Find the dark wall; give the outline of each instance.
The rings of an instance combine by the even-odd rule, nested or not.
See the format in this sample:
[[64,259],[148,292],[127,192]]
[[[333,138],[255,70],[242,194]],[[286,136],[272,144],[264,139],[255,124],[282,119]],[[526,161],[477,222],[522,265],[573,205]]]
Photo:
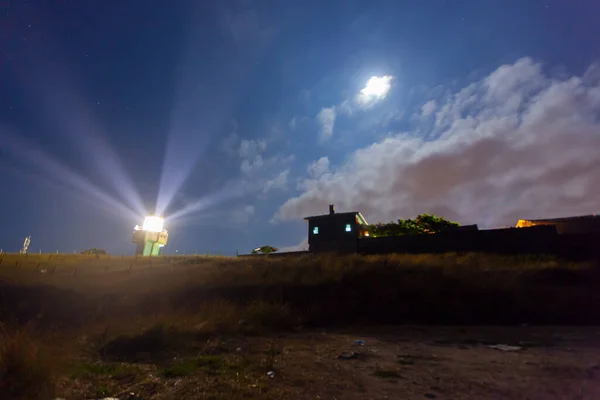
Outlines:
[[575,234],[600,233],[600,217],[592,217],[588,218],[573,219],[564,221],[536,221],[534,226],[549,225],[555,225],[558,233],[561,234]]
[[348,238],[350,239],[334,241],[336,240],[326,241],[317,241],[309,245],[309,250],[312,253],[328,252],[347,253],[356,253],[359,251],[358,248],[359,238]]
[[[348,214],[338,214],[330,215],[309,220],[308,228],[309,248],[311,252],[334,251],[357,251],[357,244],[358,232],[355,214]],[[351,232],[345,231],[346,224],[351,224]],[[319,233],[315,235],[313,231],[315,227],[318,227]]]
[[599,257],[600,234],[564,235],[558,235],[555,226],[538,226],[529,228],[516,228],[474,231],[461,231],[431,235],[417,235],[358,239],[358,252],[364,254],[413,253],[481,252],[503,254],[550,254],[573,259],[586,259]]

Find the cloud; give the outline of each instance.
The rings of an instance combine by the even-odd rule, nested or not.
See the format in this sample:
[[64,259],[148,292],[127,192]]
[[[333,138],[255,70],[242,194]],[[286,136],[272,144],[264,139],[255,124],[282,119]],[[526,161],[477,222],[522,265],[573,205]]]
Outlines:
[[393,76],[380,76],[382,77],[373,76],[368,80],[366,85],[358,94],[355,99],[356,103],[362,108],[369,108],[386,97],[391,88]]
[[283,171],[273,179],[267,180],[264,186],[263,191],[265,193],[273,189],[278,189],[283,190],[287,188],[288,175],[291,170],[287,169]]
[[266,150],[267,146],[267,142],[263,139],[255,140],[244,140],[246,139],[240,141],[239,146],[238,153],[240,157],[245,158],[251,158],[259,155]]
[[336,111],[334,106],[329,108],[325,108],[321,109],[321,110],[317,116],[317,120],[321,127],[321,139],[325,140],[331,137],[333,133],[336,116]]
[[435,100],[430,100],[421,107],[421,117],[424,118],[429,116],[434,112],[437,107],[437,101]]
[[559,79],[545,75],[541,65],[526,57],[513,64],[503,65],[484,79],[473,83],[439,101],[431,131],[414,130],[395,134],[351,154],[345,164],[318,177],[313,176],[306,180],[301,194],[285,202],[274,216],[274,220],[296,220],[305,216],[326,211],[328,204],[335,203],[339,210],[360,210],[370,222],[385,221],[414,216],[424,212],[439,214],[462,223],[477,223],[484,227],[515,225],[518,218],[534,218],[596,213],[600,198],[600,75],[595,65],[585,75]]
[[293,130],[297,129],[296,128],[297,123],[297,119],[295,116],[290,120],[289,125],[289,127]]
[[264,194],[274,189],[285,190],[287,187],[288,177],[290,171],[288,167],[293,161],[296,158],[292,155],[285,156],[281,154],[268,154],[268,139],[240,139],[235,131],[227,137],[222,145],[222,149],[229,155],[235,157],[240,160],[240,171],[242,175],[242,180],[241,184],[246,194]]
[[250,140],[244,139],[240,139],[237,133],[237,124],[234,122],[234,131],[226,137],[221,146],[222,150],[230,156],[240,158],[240,171],[245,175],[251,175],[262,168],[262,167],[271,160],[264,160],[263,155],[267,149],[267,141],[264,139]]
[[261,169],[264,163],[263,159],[261,155],[255,155],[254,157],[245,159],[242,160],[240,166],[240,171],[245,175],[252,175],[256,171]]
[[314,178],[318,178],[320,177],[329,170],[329,161],[328,157],[321,157],[320,159],[308,165],[307,170],[310,177]]

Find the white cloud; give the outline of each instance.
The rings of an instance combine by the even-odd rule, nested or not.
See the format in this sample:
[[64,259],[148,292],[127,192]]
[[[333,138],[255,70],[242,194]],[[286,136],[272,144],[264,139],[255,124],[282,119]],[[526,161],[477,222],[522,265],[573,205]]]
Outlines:
[[318,178],[320,177],[329,170],[329,161],[328,157],[321,157],[320,159],[308,165],[307,170],[310,177],[314,178]]
[[280,173],[273,179],[266,181],[263,188],[263,192],[267,192],[273,189],[277,189],[284,190],[287,188],[288,177],[290,170],[286,169]]
[[358,105],[362,108],[369,108],[378,102],[386,98],[387,95],[391,88],[393,76],[380,76],[382,77],[373,76],[367,82],[365,87],[360,91],[355,100]]
[[240,141],[238,153],[240,157],[245,158],[251,158],[261,154],[266,150],[267,146],[266,140],[262,139],[258,140],[244,140],[246,139]]
[[256,171],[261,169],[264,164],[263,159],[261,155],[255,155],[253,158],[243,159],[240,165],[240,171],[245,175],[252,175]]
[[431,100],[427,102],[421,107],[421,117],[424,118],[429,116],[434,112],[437,107],[437,101],[435,100]]
[[252,140],[244,139],[240,139],[237,133],[237,124],[234,124],[234,131],[224,142],[222,146],[223,150],[228,154],[237,158],[240,160],[240,171],[243,177],[241,185],[246,193],[264,194],[273,189],[286,189],[289,175],[289,165],[295,160],[293,155],[285,156],[278,154],[272,155],[268,154],[268,139],[256,139]]
[[295,116],[290,120],[289,125],[289,127],[293,130],[297,129],[296,128],[297,123],[297,119]]
[[[556,80],[544,74],[540,65],[525,57],[513,64],[500,67],[486,78],[471,84],[439,103],[435,113],[436,123],[431,132],[418,131],[399,133],[355,151],[344,165],[304,182],[301,194],[285,202],[275,215],[275,220],[297,220],[307,215],[326,212],[328,204],[335,203],[339,210],[360,210],[370,222],[385,221],[414,216],[423,212],[437,213],[463,223],[477,223],[484,227],[514,225],[518,218],[533,218],[594,213],[600,202],[600,77],[595,67],[582,77]],[[436,140],[424,140],[431,136]]]
[[317,120],[321,127],[321,139],[327,139],[331,137],[333,133],[336,116],[336,111],[334,106],[329,108],[325,108],[321,109],[321,110],[317,116]]

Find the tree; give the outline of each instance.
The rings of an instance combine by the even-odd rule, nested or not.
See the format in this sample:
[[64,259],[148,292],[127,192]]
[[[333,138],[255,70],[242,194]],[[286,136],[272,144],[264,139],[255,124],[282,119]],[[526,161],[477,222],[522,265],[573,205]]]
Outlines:
[[423,234],[433,234],[443,232],[449,229],[460,226],[458,223],[450,221],[438,216],[430,214],[420,214],[414,219],[401,219],[396,222],[391,222],[384,224],[380,223],[370,226],[370,231],[373,236],[397,236]]
[[81,252],[81,254],[85,254],[102,255],[107,255],[108,253],[106,250],[98,248],[90,248],[92,249],[88,249]]
[[256,248],[252,250],[252,254],[268,254],[273,253],[278,251],[278,248],[277,248],[270,246],[261,246],[263,247]]

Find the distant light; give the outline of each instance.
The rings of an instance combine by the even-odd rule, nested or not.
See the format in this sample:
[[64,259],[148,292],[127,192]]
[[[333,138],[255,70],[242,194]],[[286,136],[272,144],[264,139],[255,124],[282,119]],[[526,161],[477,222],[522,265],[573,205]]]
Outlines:
[[368,237],[370,236],[369,232],[365,232],[365,236]]
[[319,233],[319,229],[318,227],[314,227],[313,230],[313,234],[315,234],[315,235]]
[[351,224],[346,224],[345,231],[347,232],[351,232]]
[[144,221],[142,229],[149,232],[162,232],[164,223],[164,219],[156,216],[147,216]]

